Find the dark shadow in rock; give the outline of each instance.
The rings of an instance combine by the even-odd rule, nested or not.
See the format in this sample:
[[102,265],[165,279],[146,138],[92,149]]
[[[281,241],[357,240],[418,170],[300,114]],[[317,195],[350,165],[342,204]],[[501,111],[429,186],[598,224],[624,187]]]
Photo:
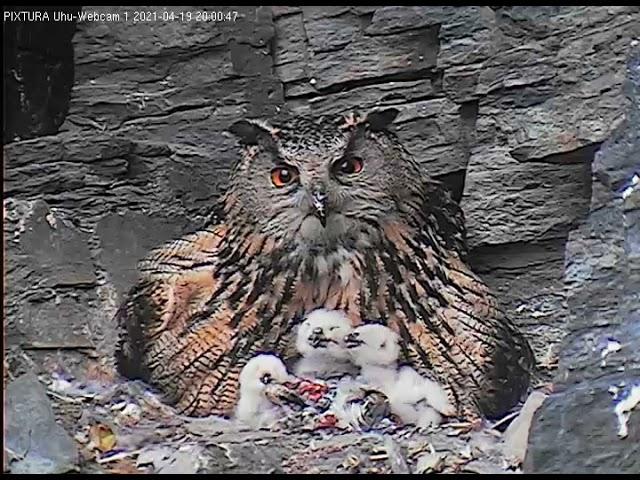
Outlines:
[[8,144],[17,138],[26,139],[57,133],[68,112],[71,90],[74,79],[74,54],[72,40],[76,27],[76,21],[55,21],[54,11],[74,15],[81,10],[80,6],[58,7],[5,7],[5,11],[24,12],[48,12],[49,21],[5,21],[3,25],[4,44],[3,48],[4,68],[3,109],[3,141]]

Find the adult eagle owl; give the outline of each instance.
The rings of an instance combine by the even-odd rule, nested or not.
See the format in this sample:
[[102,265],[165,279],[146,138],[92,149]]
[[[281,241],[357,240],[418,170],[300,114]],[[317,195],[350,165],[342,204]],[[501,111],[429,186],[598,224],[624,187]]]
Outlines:
[[499,416],[516,403],[528,387],[534,360],[529,344],[502,313],[488,289],[466,264],[465,232],[462,212],[441,184],[428,177],[387,128],[399,112],[395,108],[337,119],[289,118],[281,123],[242,119],[229,129],[242,141],[242,154],[221,204],[222,220],[151,252],[139,265],[141,275],[116,314],[123,330],[118,358],[121,373],[146,380],[166,394],[166,400],[184,413],[196,416],[229,413],[238,399],[238,376],[244,364],[258,352],[272,352],[291,359],[296,325],[307,312],[320,307],[344,310],[355,327],[362,322],[380,322],[397,331],[402,339],[402,358],[419,370],[428,370],[445,384],[462,417]]

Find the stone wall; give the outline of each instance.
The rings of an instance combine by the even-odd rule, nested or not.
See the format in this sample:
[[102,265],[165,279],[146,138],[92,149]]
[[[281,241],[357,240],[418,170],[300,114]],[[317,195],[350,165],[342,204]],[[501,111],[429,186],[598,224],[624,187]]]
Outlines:
[[[633,58],[629,61],[628,76],[625,91],[631,102],[624,121],[597,154],[593,166],[594,177],[589,215],[585,222],[570,233],[566,247],[564,280],[568,311],[566,327],[568,333],[562,345],[559,370],[555,380],[554,393],[546,400],[533,423],[526,469],[542,473],[628,473],[640,471],[640,352],[640,43],[636,38]],[[621,410],[628,410],[629,418],[625,420]]]
[[152,7],[150,21],[133,22],[135,7],[84,7],[83,12],[118,13],[121,21],[13,25],[5,34],[5,81],[5,217],[7,345],[12,369],[55,358],[65,346],[65,357],[81,364],[87,355],[109,358],[114,348],[115,329],[111,319],[119,300],[135,278],[135,263],[150,247],[198,228],[210,214],[236,156],[235,139],[224,128],[242,116],[267,116],[281,109],[318,115],[393,105],[401,110],[394,128],[429,173],[447,182],[465,210],[474,267],[498,293],[506,309],[528,334],[542,363],[553,368],[561,339],[578,313],[570,306],[579,299],[565,284],[565,245],[570,231],[587,217],[592,199],[591,165],[597,149],[623,121],[628,101],[622,88],[631,39],[640,35],[640,7],[360,7],[216,7],[237,18],[220,22],[200,21],[196,7],[172,7],[174,21],[162,21],[164,7]]

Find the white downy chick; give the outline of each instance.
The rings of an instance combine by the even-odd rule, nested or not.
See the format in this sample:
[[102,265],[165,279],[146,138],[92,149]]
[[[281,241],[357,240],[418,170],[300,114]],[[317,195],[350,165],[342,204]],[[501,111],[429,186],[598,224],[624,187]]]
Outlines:
[[270,427],[287,414],[286,403],[294,403],[304,406],[304,401],[289,389],[284,386],[285,383],[295,380],[288,372],[285,365],[277,356],[268,354],[260,354],[249,360],[240,373],[240,397],[236,410],[236,419],[245,424],[255,428]]
[[296,340],[296,349],[302,356],[294,368],[295,374],[302,377],[326,379],[348,375],[354,375],[357,371],[356,367],[351,363],[351,358],[344,344],[344,339],[352,330],[351,322],[342,311],[322,309],[315,310],[308,315],[298,328]]
[[381,390],[388,396],[392,411],[405,423],[409,423],[424,427],[440,423],[442,419],[440,414],[450,416],[455,414],[455,410],[449,401],[445,390],[437,382],[419,375],[413,368],[406,366],[398,369],[397,362],[400,354],[399,335],[385,325],[370,324],[358,327],[344,340],[355,364],[361,367],[360,379]]
[[432,407],[438,412],[446,416],[455,416],[457,412],[455,408],[449,399],[446,391],[441,384],[432,378],[422,376],[415,370],[408,366],[400,367],[398,374],[398,383],[406,390],[408,396],[410,389],[416,397],[422,397]]
[[354,364],[360,368],[359,380],[384,391],[388,394],[394,387],[397,381],[397,361],[400,354],[399,340],[397,334],[392,330],[385,326],[377,324],[367,324],[355,328],[345,339],[345,345]]

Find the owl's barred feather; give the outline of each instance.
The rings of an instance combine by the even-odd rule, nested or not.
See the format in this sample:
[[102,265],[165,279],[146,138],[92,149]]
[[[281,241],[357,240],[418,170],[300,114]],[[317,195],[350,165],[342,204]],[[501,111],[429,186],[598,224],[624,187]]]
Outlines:
[[231,412],[238,400],[238,376],[244,364],[255,354],[267,350],[291,358],[295,324],[307,313],[319,307],[344,310],[354,327],[363,322],[382,322],[400,334],[403,357],[419,371],[430,371],[448,390],[463,417],[498,416],[514,405],[527,389],[534,361],[529,344],[504,315],[490,291],[468,267],[463,213],[442,185],[424,175],[417,163],[386,128],[397,111],[375,112],[364,118],[351,117],[344,123],[294,118],[283,124],[240,121],[231,128],[245,146],[222,203],[222,221],[151,252],[140,264],[140,277],[116,315],[123,331],[118,359],[123,374],[147,380],[166,394],[166,399],[191,416]]

